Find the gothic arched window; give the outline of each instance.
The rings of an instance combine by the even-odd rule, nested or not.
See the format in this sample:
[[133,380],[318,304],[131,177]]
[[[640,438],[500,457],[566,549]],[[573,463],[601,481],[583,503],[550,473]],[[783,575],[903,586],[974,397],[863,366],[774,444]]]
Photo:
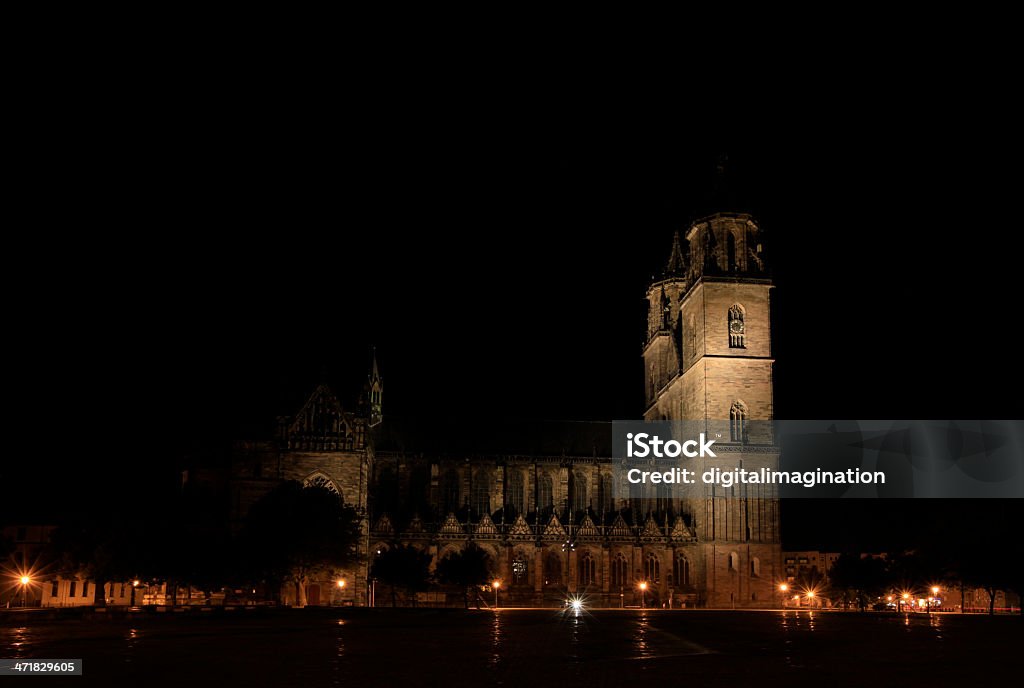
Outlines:
[[687,332],[688,340],[688,350],[687,355],[691,358],[696,357],[697,351],[697,332],[695,316],[691,314],[688,320],[688,328]]
[[645,580],[651,583],[656,584],[660,582],[660,562],[657,556],[653,553],[649,553],[645,559],[644,564],[644,572]]
[[690,564],[688,560],[685,556],[680,554],[676,558],[674,570],[674,585],[678,587],[690,586]]
[[745,348],[745,311],[742,305],[735,304],[729,308],[728,332],[729,330],[729,344],[730,348]]
[[518,469],[512,469],[509,474],[509,478],[507,487],[506,498],[507,505],[512,509],[514,515],[518,515],[524,513],[524,482],[522,472]]
[[760,577],[760,561],[758,557],[753,557],[750,562],[751,566],[751,573],[750,571],[752,577]]
[[317,487],[325,489],[335,494],[341,499],[342,497],[341,491],[333,481],[321,472],[317,471],[306,478],[303,482],[304,488]]
[[550,551],[544,561],[544,566],[545,584],[552,585],[560,585],[562,578],[562,569],[561,560],[558,554]]
[[550,476],[542,475],[538,479],[538,485],[537,510],[541,512],[550,511],[553,505],[552,482]]
[[610,476],[606,475],[602,475],[599,480],[599,493],[598,497],[599,507],[602,513],[606,513],[612,510],[612,480]]
[[585,477],[582,473],[577,472],[573,474],[572,507],[573,511],[579,511],[588,508],[587,497],[587,481]]
[[490,471],[486,469],[480,469],[473,474],[472,495],[472,507],[476,512],[478,516],[485,514],[490,514],[490,497],[491,475]]
[[513,585],[524,585],[528,584],[528,561],[522,553],[518,553],[513,560],[512,566]]
[[613,588],[624,588],[628,583],[628,564],[625,557],[622,553],[618,553],[611,563],[611,584]]
[[735,401],[730,408],[730,441],[743,443],[747,441],[747,423],[748,413],[746,404],[741,401]]
[[579,584],[586,586],[595,584],[596,580],[596,563],[589,552],[584,552],[580,558],[578,566],[579,570]]
[[739,556],[737,552],[734,551],[729,553],[728,557],[729,565],[729,570],[735,571],[739,571]]
[[445,513],[454,513],[460,508],[459,493],[459,477],[457,472],[453,469],[449,469],[444,475],[443,488],[443,504]]

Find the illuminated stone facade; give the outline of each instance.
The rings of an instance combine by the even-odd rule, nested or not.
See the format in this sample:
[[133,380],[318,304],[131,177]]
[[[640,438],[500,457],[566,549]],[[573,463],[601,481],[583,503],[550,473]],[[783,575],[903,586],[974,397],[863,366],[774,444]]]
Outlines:
[[[330,589],[331,579],[313,580],[307,594],[309,604],[368,603],[373,596],[367,565],[374,555],[400,541],[431,553],[434,564],[473,540],[490,555],[504,605],[562,606],[568,594],[580,594],[600,606],[777,607],[778,584],[782,579],[778,502],[769,485],[712,489],[682,497],[654,491],[633,499],[612,496],[611,424],[528,424],[485,432],[487,443],[438,446],[453,435],[451,428],[429,427],[419,436],[380,419],[381,382],[375,364],[359,414],[346,413],[326,385],[318,388],[294,418],[281,419],[275,441],[238,443],[232,479],[233,514],[240,519],[254,502],[281,480],[292,479],[333,489],[364,516],[365,542],[360,545],[367,562],[346,575],[353,583],[345,590]],[[643,356],[647,420],[698,420],[729,429],[715,444],[719,468],[777,468],[778,455],[771,438],[747,421],[772,419],[772,380],[770,290],[758,225],[747,215],[720,214],[692,223],[683,240],[677,233],[664,274],[648,289],[649,317]]]
[[[489,553],[502,584],[501,599],[508,605],[561,605],[569,594],[583,594],[595,605],[776,607],[781,568],[778,501],[771,488],[744,486],[682,498],[654,492],[637,499],[613,499],[608,424],[596,431],[608,439],[581,452],[579,430],[567,423],[555,442],[544,442],[547,450],[463,455],[378,451],[370,488],[372,552],[399,541],[422,547],[439,560],[472,539]],[[777,468],[778,454],[770,438],[747,421],[772,419],[772,370],[769,296],[771,285],[764,262],[759,226],[747,215],[719,214],[692,224],[684,238],[675,237],[664,276],[650,286],[647,338],[643,353],[647,407],[644,419],[718,421],[735,432],[718,440],[716,467]]]

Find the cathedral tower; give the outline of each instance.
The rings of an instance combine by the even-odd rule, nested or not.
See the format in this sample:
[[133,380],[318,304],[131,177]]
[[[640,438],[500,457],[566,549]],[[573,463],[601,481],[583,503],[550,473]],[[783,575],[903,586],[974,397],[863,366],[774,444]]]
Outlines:
[[[684,251],[677,233],[665,275],[648,289],[648,336],[644,351],[646,420],[698,421],[716,442],[717,458],[698,459],[691,469],[778,468],[778,456],[770,428],[773,412],[770,293],[772,284],[764,261],[761,230],[751,216],[740,213],[718,213],[690,224]],[[776,603],[780,558],[778,500],[772,486],[740,485],[727,489],[710,485],[679,499],[678,511],[687,515],[697,538],[697,585],[707,606],[761,607]]]

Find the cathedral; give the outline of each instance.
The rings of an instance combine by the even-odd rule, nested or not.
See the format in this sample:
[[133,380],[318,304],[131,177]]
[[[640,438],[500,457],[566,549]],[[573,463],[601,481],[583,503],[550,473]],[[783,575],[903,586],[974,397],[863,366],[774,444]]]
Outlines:
[[[569,595],[583,596],[589,606],[760,608],[780,606],[781,555],[778,500],[771,485],[708,486],[684,496],[661,492],[639,495],[615,489],[610,423],[538,423],[488,429],[477,444],[447,445],[437,442],[442,430],[390,427],[382,412],[383,385],[374,360],[362,402],[354,412],[345,411],[328,385],[320,385],[294,417],[279,419],[276,437],[266,442],[237,442],[231,480],[232,513],[240,519],[252,504],[282,479],[330,488],[364,516],[363,563],[340,575],[350,584],[335,586],[336,571],[307,584],[305,603],[371,605],[375,586],[368,573],[374,555],[399,542],[429,551],[434,564],[473,541],[487,553],[500,586],[501,606],[562,606]],[[764,422],[773,418],[770,290],[772,285],[764,258],[760,226],[747,214],[719,213],[692,223],[683,236],[676,232],[663,273],[647,290],[649,312],[643,352],[645,420],[698,422],[725,430],[715,446],[719,468],[778,468],[778,451]],[[420,603],[440,603],[443,593],[422,593]]]

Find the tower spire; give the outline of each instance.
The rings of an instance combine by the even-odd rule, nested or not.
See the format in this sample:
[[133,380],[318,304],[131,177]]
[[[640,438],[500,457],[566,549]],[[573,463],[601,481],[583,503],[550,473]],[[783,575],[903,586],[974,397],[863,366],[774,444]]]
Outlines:
[[673,238],[673,243],[669,260],[665,271],[667,276],[681,276],[685,274],[686,265],[685,264],[685,257],[681,247],[680,235],[678,230],[675,230]]
[[379,373],[375,347],[373,347],[371,368],[366,385],[366,390],[369,403],[369,426],[372,427],[379,424],[382,420],[382,402],[383,384],[382,379]]

